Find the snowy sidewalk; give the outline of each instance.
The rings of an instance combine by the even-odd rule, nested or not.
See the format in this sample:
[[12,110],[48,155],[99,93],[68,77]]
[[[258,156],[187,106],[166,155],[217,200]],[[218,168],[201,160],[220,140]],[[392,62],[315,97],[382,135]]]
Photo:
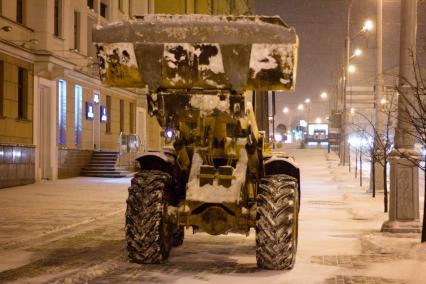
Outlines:
[[[313,256],[311,261],[325,265],[339,267],[337,275],[328,279],[325,283],[426,283],[426,245],[420,246],[420,234],[389,234],[380,232],[381,225],[388,219],[388,214],[383,212],[383,193],[377,193],[376,198],[372,198],[370,193],[366,193],[369,186],[368,169],[364,169],[363,187],[359,187],[359,179],[354,178],[354,172],[349,173],[347,167],[338,166],[338,159],[333,153],[327,156],[327,164],[337,190],[341,195],[342,209],[350,216],[340,223],[340,230],[347,230],[346,234],[333,237],[344,238],[353,238],[355,247],[353,251],[343,249],[336,255]],[[424,192],[421,190],[420,208],[422,208]]]
[[123,215],[128,184],[130,179],[112,179],[79,177],[35,184],[10,188],[0,189],[0,256],[0,271],[11,266],[10,259],[5,258],[8,248],[21,248],[43,239],[49,240],[53,235],[62,233],[66,231],[71,231],[80,226],[104,219],[116,214]]
[[375,199],[365,192],[366,182],[364,188],[359,188],[359,182],[346,167],[340,167],[335,156],[329,155],[322,149],[289,149],[290,154],[294,155],[301,168],[301,181],[302,196],[297,260],[294,269],[289,271],[271,271],[261,270],[256,267],[255,250],[255,240],[253,230],[249,237],[235,234],[212,236],[202,233],[193,235],[191,230],[187,230],[183,246],[172,249],[169,260],[163,265],[141,265],[128,262],[123,231],[125,202],[129,179],[116,180],[80,178],[51,182],[0,191],[0,282],[29,283],[149,283],[243,283],[248,284],[309,283],[376,283],[426,283],[426,246],[419,246],[419,235],[393,235],[380,233],[380,227],[387,218],[387,214],[383,213],[383,195],[379,193]]

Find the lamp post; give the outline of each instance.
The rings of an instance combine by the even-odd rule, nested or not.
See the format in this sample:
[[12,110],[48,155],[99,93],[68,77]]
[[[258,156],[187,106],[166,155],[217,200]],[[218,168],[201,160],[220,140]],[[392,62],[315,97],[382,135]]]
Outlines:
[[378,153],[378,145],[380,145],[383,138],[383,122],[381,111],[381,105],[383,105],[384,95],[383,66],[383,57],[382,48],[383,36],[382,32],[383,14],[383,0],[377,0],[377,18],[376,23],[377,45],[377,51],[376,62],[377,60],[376,79],[374,96],[374,101],[375,133],[373,149],[374,153],[371,166],[372,177],[370,181],[369,189],[371,192],[384,191],[383,162],[377,161],[377,159],[383,159],[382,154],[384,153]]
[[325,101],[326,101],[326,111],[328,117],[330,114],[330,100],[328,95],[327,92],[323,91],[320,95],[320,98]]
[[[340,141],[340,157],[341,165],[345,165],[348,152],[347,149],[346,133],[347,107],[346,102],[348,79],[349,73],[353,73],[355,71],[355,67],[352,65],[350,65],[350,60],[354,57],[350,55],[351,51],[351,40],[354,39],[362,33],[367,32],[372,30],[373,26],[373,22],[370,20],[366,20],[362,29],[358,33],[351,37],[350,33],[351,15],[353,3],[353,0],[349,0],[348,6],[347,19],[346,41],[345,42],[346,54],[344,71],[343,90],[343,106],[341,126]],[[360,51],[355,51],[354,56],[361,55]]]
[[308,99],[305,99],[305,104],[307,105],[308,111],[307,118],[308,124],[310,121],[310,105],[311,101],[310,98],[306,98]]
[[412,99],[413,94],[409,82],[415,82],[415,76],[412,64],[416,51],[417,11],[417,0],[401,0],[401,7],[400,59],[399,66],[399,89],[406,94],[404,99],[401,94],[398,98],[398,114],[397,127],[395,131],[395,149],[390,156],[390,185],[389,220],[384,223],[382,227],[382,231],[396,233],[400,232],[404,233],[421,232],[419,208],[419,175],[417,166],[412,163],[412,159],[419,159],[419,154],[414,148],[415,138],[409,133],[412,133],[412,126],[407,118],[408,100]]
[[284,107],[282,113],[283,111],[283,113],[287,118],[286,125],[287,123],[286,127],[287,125],[287,129],[291,131],[291,115],[287,115],[289,114],[289,109],[288,107]]

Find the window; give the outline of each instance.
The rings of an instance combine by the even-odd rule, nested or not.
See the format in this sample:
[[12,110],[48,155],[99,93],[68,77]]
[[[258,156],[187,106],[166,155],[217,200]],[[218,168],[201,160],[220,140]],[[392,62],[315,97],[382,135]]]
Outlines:
[[111,96],[106,95],[106,111],[107,115],[106,128],[106,133],[111,133],[111,110],[112,112],[111,105]]
[[79,50],[80,50],[80,12],[76,11],[74,11],[74,49]]
[[67,143],[66,142],[66,96],[67,86],[66,81],[62,80],[59,80],[58,83],[58,144],[62,145]]
[[94,0],[87,0],[87,7],[90,9],[94,9]]
[[134,112],[134,103],[130,103],[129,108],[130,108],[129,111],[129,131],[130,133],[134,133],[134,119],[135,121]]
[[0,118],[3,117],[4,113],[3,110],[4,92],[4,62],[2,61],[0,61]]
[[217,14],[215,13],[216,11],[216,0],[211,0],[211,15]]
[[19,67],[18,70],[18,119],[27,119],[27,93],[28,85],[27,74],[27,70]]
[[120,132],[124,132],[124,100],[120,100]]
[[124,13],[123,0],[118,0],[118,6],[120,11]]
[[62,0],[55,0],[54,5],[54,35],[58,37],[62,35]]
[[108,5],[104,4],[106,3],[101,3],[100,6],[100,13],[102,17],[107,18],[108,9]]
[[78,85],[75,85],[75,144],[77,145],[81,144],[82,128],[82,87]]
[[93,28],[96,24],[96,19],[89,15],[88,17],[87,15],[87,27],[86,25],[87,33],[87,39],[86,44],[87,56],[94,58],[96,58],[96,48],[94,44],[93,43],[92,30]]
[[236,5],[235,0],[230,0],[230,14],[233,14],[236,8]]
[[24,3],[22,2],[25,0],[17,0],[17,4],[16,9],[17,7],[16,14],[16,22],[22,24],[23,24],[24,7]]
[[152,2],[151,1],[153,0],[147,0],[147,6],[148,4],[147,11],[148,9],[148,14],[154,13],[153,8]]

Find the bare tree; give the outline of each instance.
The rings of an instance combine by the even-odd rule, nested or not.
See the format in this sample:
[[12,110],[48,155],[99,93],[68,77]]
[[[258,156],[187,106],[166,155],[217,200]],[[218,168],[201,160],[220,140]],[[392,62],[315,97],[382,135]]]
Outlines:
[[[406,78],[401,78],[407,87],[399,88],[398,91],[400,99],[404,101],[407,107],[404,111],[403,115],[400,115],[399,120],[403,119],[411,125],[411,129],[406,130],[406,133],[414,137],[416,143],[420,143],[424,151],[426,148],[426,83],[424,78],[422,66],[419,60],[417,60],[413,54],[412,59],[412,63],[414,71],[414,77],[412,81]],[[420,158],[416,155],[412,155],[405,153],[398,153],[406,158],[414,164],[425,173],[424,178],[424,188],[426,193],[425,156]],[[426,197],[424,201],[423,220],[423,224],[421,241],[426,243]]]
[[[363,126],[360,124],[354,123],[355,130],[361,137],[365,137],[364,141],[365,145],[364,146],[365,150],[363,154],[370,158],[373,162],[373,170],[370,179],[375,180],[375,170],[374,165],[377,161],[383,168],[384,199],[384,212],[388,212],[388,203],[387,168],[390,154],[393,149],[393,141],[395,130],[396,104],[397,100],[394,92],[385,98],[382,98],[381,105],[376,107],[383,118],[384,125],[381,131],[377,129],[373,120],[362,113],[354,110],[354,114],[362,117],[367,124]],[[373,197],[375,197],[376,193],[374,182],[373,183]]]

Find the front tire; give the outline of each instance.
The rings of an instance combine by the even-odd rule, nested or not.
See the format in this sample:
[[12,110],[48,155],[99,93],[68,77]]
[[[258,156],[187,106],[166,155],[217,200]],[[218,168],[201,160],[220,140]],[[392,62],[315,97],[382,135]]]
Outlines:
[[256,258],[258,267],[261,268],[275,270],[292,269],[295,263],[297,247],[298,223],[298,189],[297,180],[292,177],[282,174],[278,175],[272,175],[262,179],[257,197],[256,234]]
[[126,220],[126,224],[125,228],[128,254],[130,261],[147,264],[162,263],[168,258],[172,244],[171,241],[171,227],[165,218],[167,206],[167,194],[171,184],[171,175],[161,171],[150,170],[137,173],[134,177],[128,190],[129,194],[127,201]]

